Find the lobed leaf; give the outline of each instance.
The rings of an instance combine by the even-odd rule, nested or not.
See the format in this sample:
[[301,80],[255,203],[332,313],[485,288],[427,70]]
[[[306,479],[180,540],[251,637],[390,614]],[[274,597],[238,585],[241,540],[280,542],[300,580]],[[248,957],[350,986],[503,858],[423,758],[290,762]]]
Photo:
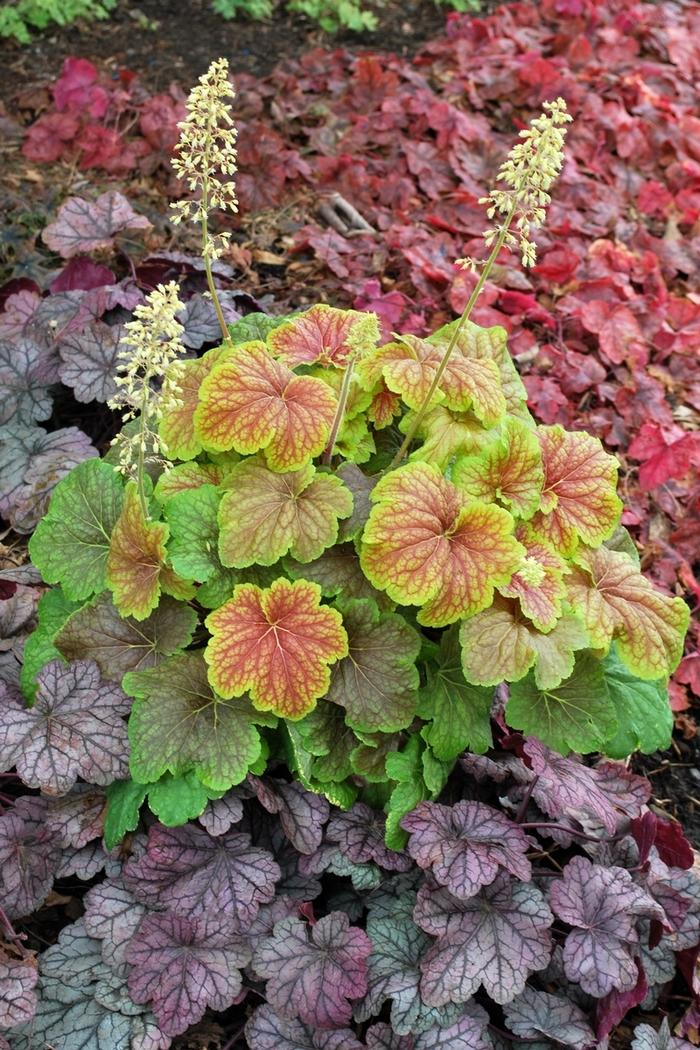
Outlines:
[[326,837],[332,842],[337,842],[342,853],[354,864],[360,864],[372,861],[390,871],[407,872],[411,866],[410,858],[405,852],[389,849],[385,842],[385,819],[364,803],[357,801],[349,811],[335,813],[330,821],[326,830]]
[[3,1028],[16,1026],[31,1020],[36,1012],[38,1000],[34,990],[38,977],[38,970],[32,959],[15,959],[0,948],[0,1006]]
[[[454,458],[462,454],[469,455],[477,454],[488,445],[493,436],[492,431],[484,427],[472,410],[458,412],[448,409],[439,404],[424,416],[415,434],[423,439],[422,445],[411,453],[410,462],[422,461],[432,464],[442,471],[446,470]],[[414,420],[416,413],[408,411],[398,424],[400,432],[407,433]]]
[[376,315],[350,310],[340,310],[320,303],[274,328],[267,336],[267,344],[272,352],[285,364],[291,368],[301,364],[319,363],[326,367],[333,365],[340,368],[347,366],[349,360],[355,356],[361,357],[372,349],[379,340],[380,334]]
[[114,379],[119,367],[120,342],[126,331],[122,325],[108,325],[101,321],[93,321],[82,331],[74,331],[63,334],[58,345],[61,361],[59,375],[62,382],[72,388],[77,402],[86,403],[93,401],[107,402],[117,394],[118,386]]
[[60,835],[46,828],[44,819],[48,804],[45,799],[21,796],[12,808],[0,816],[0,886],[3,910],[10,920],[29,915],[43,903],[51,889],[60,857]]
[[45,353],[40,346],[31,339],[21,338],[11,341],[0,340],[0,390],[2,394],[2,404],[0,408],[0,423],[4,424],[13,422],[30,428],[36,421],[49,419],[53,409],[53,399],[48,392],[51,383],[41,377],[43,360]]
[[439,760],[451,760],[468,747],[474,752],[485,753],[493,744],[490,722],[490,713],[493,700],[493,690],[474,685],[466,680],[462,665],[458,626],[454,625],[442,635],[439,654],[436,661],[427,663],[427,684],[420,692],[419,717],[433,719],[423,731],[424,738]]
[[544,483],[542,456],[535,430],[516,417],[506,416],[500,425],[500,436],[496,442],[488,445],[476,455],[458,457],[452,469],[451,479],[471,497],[487,504],[499,500],[516,516],[523,519],[531,518],[540,505],[540,496]]
[[122,617],[132,616],[135,620],[145,620],[156,607],[161,593],[161,571],[164,567],[167,554],[166,543],[169,533],[167,524],[150,520],[144,516],[135,482],[131,482],[126,486],[122,511],[112,531],[106,565],[107,584],[114,594],[114,602]]
[[111,246],[115,234],[125,229],[144,229],[153,225],[146,217],[137,214],[123,195],[116,191],[109,191],[102,194],[93,202],[70,196],[60,208],[57,219],[43,229],[42,238],[45,244],[64,258],[70,258],[79,252],[87,252]]
[[80,603],[69,601],[64,595],[60,586],[49,589],[42,597],[37,607],[38,625],[28,638],[23,653],[23,662],[20,673],[20,684],[23,695],[28,702],[33,702],[37,687],[36,674],[52,659],[61,659],[62,655],[53,643],[56,635],[73,611],[80,609]]
[[526,986],[520,994],[504,1008],[505,1020],[513,1034],[524,1039],[536,1039],[542,1036],[576,1050],[585,1050],[595,1044],[596,1036],[583,1010],[568,998],[561,995],[554,995]]
[[182,404],[169,410],[160,421],[158,427],[159,436],[167,447],[168,456],[174,459],[189,461],[194,459],[202,450],[202,444],[195,428],[194,417],[199,401],[200,389],[203,381],[211,372],[222,356],[223,348],[217,348],[206,353],[203,357],[185,361],[183,375],[178,378],[178,398]]
[[673,726],[673,713],[670,706],[668,692],[662,682],[646,682],[631,674],[618,657],[614,644],[603,662],[606,685],[616,713],[618,726],[615,735],[602,745],[603,752],[615,759],[624,759],[638,749],[647,754],[670,747]]
[[309,791],[298,781],[287,782],[276,778],[260,778],[250,775],[248,780],[262,806],[270,813],[278,814],[283,831],[296,850],[302,854],[309,855],[315,852],[320,846],[324,825],[328,820],[330,809],[327,801],[324,797]]
[[395,606],[387,594],[373,586],[362,571],[359,557],[353,544],[346,542],[329,547],[318,559],[303,565],[294,562],[291,558],[287,557],[284,562],[285,569],[293,579],[305,579],[320,586],[323,595],[327,597],[341,596],[344,602],[350,599],[372,599],[381,611],[392,610]]
[[269,1004],[265,1003],[257,1008],[246,1024],[245,1037],[250,1050],[363,1050],[363,1046],[348,1028],[329,1032],[296,1019],[288,1019],[279,1016]]

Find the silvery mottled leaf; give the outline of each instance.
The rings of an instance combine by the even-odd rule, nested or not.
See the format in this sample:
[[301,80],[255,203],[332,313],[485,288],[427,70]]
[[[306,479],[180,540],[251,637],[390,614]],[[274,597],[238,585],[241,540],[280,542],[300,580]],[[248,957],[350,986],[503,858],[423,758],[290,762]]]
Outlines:
[[11,687],[18,687],[24,647],[29,634],[36,626],[36,611],[41,592],[31,587],[27,587],[18,582],[16,591],[12,596],[0,602],[0,682]]
[[646,1024],[640,1024],[634,1030],[634,1038],[631,1045],[633,1050],[691,1050],[692,1044],[685,1040],[671,1035],[668,1019],[664,1017],[658,1029]]
[[80,402],[100,401],[105,402],[114,397],[118,389],[114,378],[117,373],[119,344],[125,330],[121,325],[110,326],[100,321],[90,323],[82,333],[75,332],[62,337],[58,346],[62,362],[59,368],[59,374],[62,382],[73,389],[75,398]]
[[285,895],[278,895],[268,904],[261,905],[258,915],[244,935],[245,940],[253,952],[261,942],[273,935],[275,924],[283,918],[293,917],[300,918],[300,901]]
[[492,883],[501,867],[523,881],[529,881],[531,877],[531,865],[525,854],[530,847],[529,839],[519,826],[495,809],[480,802],[462,800],[451,806],[424,801],[401,820],[401,826],[412,834],[407,847],[410,854],[422,868],[431,870],[436,882],[447,887],[454,896],[465,899],[474,895],[481,887]]
[[353,862],[341,852],[339,847],[334,844],[324,843],[315,853],[308,856],[302,856],[299,861],[299,869],[303,874],[319,875],[326,871],[341,877],[349,877],[352,881],[353,888],[359,892],[366,892],[380,886],[384,877],[380,868],[372,862],[357,864]]
[[[493,1045],[489,1034],[485,1032],[488,1021],[488,1015],[484,1009],[474,1002],[470,1002],[462,1007],[463,1012],[459,1019],[450,1027],[442,1028],[435,1026],[417,1036],[402,1036],[392,1031],[390,1025],[379,1023],[369,1028],[367,1034],[367,1050],[493,1050]],[[541,1050],[541,1044],[528,1046],[528,1050]]]
[[13,808],[0,817],[0,897],[4,910],[10,919],[22,917],[29,914],[42,904],[51,889],[60,857],[59,836],[45,827],[44,820],[47,807],[47,800],[23,796],[18,799]]
[[198,819],[210,835],[217,837],[224,834],[235,824],[239,823],[243,815],[242,797],[246,797],[241,786],[235,786],[219,799],[210,800],[205,809]]
[[388,870],[404,872],[411,868],[411,858],[403,851],[390,850],[385,843],[385,816],[372,810],[367,804],[356,802],[350,810],[335,812],[328,825],[326,836],[331,842],[337,842],[341,852],[355,865],[373,861]]
[[126,947],[135,933],[148,909],[140,903],[120,878],[108,879],[89,890],[84,899],[86,909],[84,917],[85,929],[90,936],[101,942],[101,957],[111,971],[124,979],[128,975],[129,967],[125,957]]
[[104,823],[107,801],[103,790],[90,784],[75,784],[69,793],[63,797],[55,800],[50,799],[46,817],[46,826],[60,835],[62,848],[72,847],[79,849],[95,838],[101,838],[104,830]]
[[269,1002],[280,1015],[289,1019],[297,1017],[304,1022],[323,1028],[340,1028],[349,1022],[352,1012],[348,999],[362,997],[367,991],[367,973],[366,960],[372,949],[371,941],[361,929],[350,926],[346,913],[334,912],[323,917],[310,929],[302,920],[292,917],[283,919],[275,925],[274,935],[261,943],[255,951],[252,965],[257,975],[268,980],[266,994]]
[[47,949],[40,957],[40,975],[61,979],[72,988],[81,989],[87,985],[108,975],[109,971],[101,957],[101,947],[99,941],[89,936],[85,929],[83,918],[73,924],[62,929],[59,934],[58,942]]
[[264,1004],[258,1007],[247,1023],[245,1031],[246,1042],[250,1050],[366,1050],[349,1029],[331,1032],[318,1029],[297,1019],[286,1019],[279,1016],[269,1004]]
[[24,564],[16,567],[0,570],[0,580],[13,582],[19,585],[32,586],[42,583],[42,574],[29,561]]
[[58,795],[67,794],[79,776],[90,782],[103,785],[128,775],[129,742],[123,716],[129,713],[131,702],[118,685],[102,681],[95,661],[75,661],[69,665],[60,660],[51,660],[37,676],[38,688],[34,707],[28,708],[23,698],[9,695],[0,696],[0,764],[7,768],[16,765],[19,774],[27,785]]
[[220,324],[213,301],[197,292],[188,300],[183,309],[176,314],[177,321],[185,327],[181,337],[182,342],[185,346],[198,350],[206,343],[221,342],[222,332]]
[[63,849],[59,866],[56,872],[56,878],[66,878],[73,875],[84,881],[91,880],[103,870],[109,878],[120,874],[122,865],[120,861],[104,847],[102,840],[94,840],[79,849],[68,847]]
[[567,935],[563,956],[566,975],[570,980],[579,982],[586,992],[601,999],[614,988],[623,991],[630,989],[637,983],[638,974],[634,959],[639,941],[635,923],[640,916],[663,919],[663,910],[642,888],[634,884],[629,873],[622,868],[605,868],[593,864],[586,858],[577,855],[566,864],[562,879],[554,880],[550,892],[552,909],[558,918],[575,928]]
[[53,400],[47,392],[49,384],[44,384],[38,381],[36,375],[36,366],[42,355],[42,349],[30,339],[22,338],[14,342],[0,340],[0,424],[6,424],[12,421],[30,427],[35,421],[48,419],[52,413]]
[[7,1028],[16,1026],[31,1020],[37,1008],[37,997],[34,990],[38,976],[38,969],[31,959],[24,960],[11,957],[0,948],[0,1027]]
[[638,932],[640,937],[639,952],[643,967],[649,984],[661,985],[673,979],[676,968],[676,962],[673,947],[665,937],[653,948],[649,948],[650,921],[645,919],[638,922]]
[[303,854],[313,854],[320,844],[323,833],[323,826],[329,818],[330,810],[327,800],[324,796],[308,791],[297,781],[288,782],[267,777],[259,778],[249,774],[248,781],[260,802],[268,812],[278,814],[285,833],[296,849]]
[[152,225],[147,218],[135,212],[126,198],[119,192],[112,190],[100,195],[94,202],[75,197],[69,197],[59,209],[57,219],[43,230],[42,239],[51,250],[56,251],[64,258],[69,258],[80,252],[88,252],[112,245],[115,233],[127,228],[145,229]]
[[700,939],[700,879],[695,867],[686,871],[671,869],[666,880],[669,886],[690,902],[684,919],[679,929],[669,934],[667,939],[676,951],[694,948]]
[[231,832],[218,837],[209,836],[206,831],[191,824],[169,829],[157,823],[150,828],[146,853],[139,859],[129,861],[124,870],[124,881],[141,902],[152,907],[168,907],[187,917],[197,917],[209,913],[230,921],[235,932],[245,932],[257,916],[259,905],[271,901],[275,894],[275,884],[280,876],[280,868],[266,850],[251,846],[249,835]]
[[31,319],[42,302],[42,296],[37,292],[26,290],[22,290],[8,297],[5,304],[5,308],[0,317],[0,340],[13,340],[19,338],[25,334]]
[[459,761],[464,770],[478,780],[489,778],[501,783],[511,776],[519,784],[527,784],[532,781],[534,774],[525,764],[522,759],[511,752],[506,752],[494,758],[482,755],[467,753],[460,756]]
[[596,1036],[585,1013],[565,996],[553,995],[526,986],[520,994],[504,1008],[504,1016],[509,1029],[516,1035],[529,1040],[544,1036],[575,1050],[583,1050],[596,1044]]
[[435,1007],[451,1002],[466,1002],[482,984],[490,996],[499,1004],[510,1002],[524,987],[529,974],[546,967],[552,946],[549,930],[553,917],[543,895],[534,885],[515,882],[502,870],[491,885],[469,900],[458,900],[446,890],[426,885],[419,890],[414,920],[425,932],[439,939],[422,960],[421,994],[424,1002]]

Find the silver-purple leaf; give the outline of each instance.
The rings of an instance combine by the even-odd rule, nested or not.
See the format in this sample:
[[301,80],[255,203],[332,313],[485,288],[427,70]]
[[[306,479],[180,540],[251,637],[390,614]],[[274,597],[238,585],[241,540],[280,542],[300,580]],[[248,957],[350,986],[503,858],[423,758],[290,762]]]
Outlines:
[[29,914],[42,904],[51,889],[60,858],[59,836],[45,827],[44,819],[48,803],[43,799],[22,796],[18,799],[13,808],[0,817],[0,898],[3,908],[10,919],[18,918]]
[[634,1029],[634,1038],[631,1044],[632,1050],[691,1050],[693,1044],[684,1039],[673,1036],[670,1030],[668,1018],[664,1017],[658,1030],[651,1025],[641,1024]]
[[208,1005],[215,1010],[226,1010],[239,993],[242,985],[240,969],[250,961],[251,953],[247,946],[220,926],[216,915],[209,919],[189,919],[182,915],[167,912],[145,916],[126,950],[126,960],[132,967],[128,980],[131,996],[136,1003],[152,1002],[152,1010],[160,1028],[166,1035],[175,1036],[202,1018]]
[[464,1012],[454,1024],[446,1028],[434,1027],[417,1036],[402,1036],[392,1031],[391,1027],[383,1022],[374,1025],[367,1030],[367,1050],[492,1050],[492,1044],[485,1031],[488,1020],[487,1012],[476,1003],[471,1002],[462,1008]]
[[314,853],[319,847],[323,833],[323,826],[328,819],[330,812],[328,801],[324,796],[309,791],[298,781],[287,782],[283,780],[265,777],[260,778],[250,774],[248,781],[260,802],[269,813],[278,814],[283,830],[292,844],[298,852],[307,855]]
[[61,798],[51,801],[46,816],[46,826],[61,836],[61,847],[79,849],[95,838],[101,838],[103,834],[107,803],[106,795],[99,787],[88,784],[75,784],[69,793]]
[[310,930],[306,923],[291,916],[276,923],[274,936],[262,942],[254,952],[253,967],[257,975],[268,980],[266,995],[269,1002],[282,1017],[295,1018],[324,1029],[340,1028],[347,1025],[353,1013],[348,1000],[365,996],[367,989],[367,971],[366,960],[372,950],[372,943],[363,930],[350,926],[347,914],[333,911],[321,919]]
[[[27,534],[34,530],[38,522],[46,513],[51,496],[57,484],[78,464],[98,454],[87,435],[76,427],[68,427],[51,433],[45,436],[42,428],[34,428],[37,435],[24,445],[25,450],[29,447],[35,448],[36,452],[25,455],[21,482],[14,491],[7,516],[16,531]],[[14,467],[18,466],[18,460],[14,460]]]
[[552,946],[549,930],[552,914],[542,894],[534,885],[515,882],[502,870],[490,886],[482,888],[479,894],[466,900],[456,899],[447,890],[425,885],[419,891],[413,920],[427,933],[438,938],[421,963],[422,974],[421,993],[426,1004],[439,1006],[449,1002],[466,1002],[482,984],[490,996],[499,1004],[510,1002],[523,988],[530,973],[544,968],[548,963]]
[[121,872],[122,862],[114,856],[116,850],[111,852],[107,851],[102,840],[95,839],[79,849],[68,847],[62,850],[61,859],[56,872],[56,878],[65,878],[74,875],[84,881],[89,881],[102,871],[106,873],[107,877],[117,877]]
[[245,941],[253,951],[266,939],[273,936],[275,924],[284,918],[293,917],[300,918],[300,901],[286,895],[278,895],[268,904],[261,905],[258,915],[244,935]]
[[422,802],[401,820],[401,826],[412,834],[407,847],[410,854],[424,870],[430,868],[436,881],[447,888],[454,896],[464,899],[471,897],[482,887],[493,882],[500,868],[504,868],[517,878],[528,882],[531,876],[531,865],[525,854],[530,846],[529,838],[518,825],[496,810],[480,802],[462,800],[450,807],[427,801]]
[[37,996],[34,990],[38,976],[37,967],[30,958],[25,960],[13,958],[0,949],[0,1027],[7,1028],[16,1026],[31,1020],[37,1009]]
[[120,325],[110,326],[100,321],[94,321],[82,332],[72,332],[62,337],[58,345],[62,363],[59,367],[59,374],[62,382],[72,388],[77,401],[86,403],[95,400],[105,403],[116,394],[118,387],[114,378],[118,368],[119,343],[126,330]]
[[36,626],[36,611],[41,592],[33,587],[24,585],[29,581],[37,582],[30,573],[37,571],[31,566],[22,566],[15,570],[5,570],[0,579],[7,579],[18,584],[15,594],[11,597],[0,602],[0,692],[4,686],[19,687],[21,665],[26,641],[29,634]]
[[521,759],[511,752],[501,754],[494,758],[467,752],[459,757],[459,761],[464,770],[478,780],[489,778],[500,784],[510,776],[520,784],[526,784],[532,781],[534,775]]
[[663,920],[663,910],[642,888],[634,883],[628,871],[618,867],[605,868],[591,863],[587,858],[575,856],[566,864],[562,879],[554,880],[550,893],[551,906],[556,916],[574,928],[567,936],[563,954],[566,977],[577,982],[591,995],[601,998],[614,989],[624,991],[634,987],[639,976],[634,960],[639,942],[636,923],[640,915]]
[[126,948],[147,912],[147,908],[137,900],[121,879],[108,879],[89,890],[84,899],[85,908],[84,923],[87,934],[101,942],[101,954],[103,960],[112,972],[121,977],[126,978],[129,969],[126,959]]
[[113,190],[101,194],[94,202],[75,197],[69,197],[59,210],[57,219],[43,230],[42,239],[50,249],[57,252],[64,258],[69,258],[80,252],[88,252],[110,246],[116,233],[126,228],[148,229],[152,224],[146,217],[136,213],[126,198],[119,192]]
[[366,1050],[349,1029],[334,1031],[320,1030],[297,1019],[286,1019],[279,1016],[268,1003],[258,1007],[246,1025],[245,1032],[246,1041],[250,1050]]
[[43,383],[37,378],[36,367],[43,354],[43,349],[30,339],[21,338],[16,341],[0,341],[0,424],[8,423],[13,420],[18,423],[30,426],[37,420],[46,420],[52,415],[53,399],[48,393],[49,383]]
[[129,713],[131,701],[117,684],[102,681],[95,661],[75,661],[68,665],[57,659],[49,662],[37,676],[38,687],[35,704],[31,709],[16,697],[0,696],[0,763],[5,769],[15,764],[19,774],[28,786],[62,796],[70,791],[79,776],[92,783],[103,785],[128,776],[129,741],[123,716]]
[[206,831],[191,824],[170,828],[157,824],[150,828],[146,853],[139,859],[129,861],[124,870],[125,883],[142,903],[154,908],[168,908],[190,918],[213,914],[229,920],[235,933],[245,932],[256,918],[260,904],[270,902],[275,894],[275,885],[281,874],[279,866],[267,851],[251,845],[249,835],[231,832],[217,837],[210,836]]
[[241,786],[235,786],[219,799],[210,800],[205,809],[198,819],[210,835],[217,837],[224,834],[235,824],[239,823],[243,815],[242,797],[245,797]]
[[526,986],[521,994],[504,1007],[504,1016],[509,1029],[517,1036],[527,1039],[534,1039],[544,1036],[575,1050],[583,1050],[596,1044],[596,1036],[584,1011],[565,996],[549,994]]
[[184,331],[181,336],[182,343],[187,347],[198,350],[206,343],[221,342],[221,327],[213,301],[196,292],[190,298],[185,305],[176,315],[177,320],[184,326]]
[[385,843],[385,818],[383,814],[375,813],[367,804],[356,802],[349,811],[335,812],[328,825],[326,836],[330,841],[338,843],[341,852],[355,865],[372,861],[386,869],[401,872],[408,871],[411,866],[411,858],[403,851],[390,850]]

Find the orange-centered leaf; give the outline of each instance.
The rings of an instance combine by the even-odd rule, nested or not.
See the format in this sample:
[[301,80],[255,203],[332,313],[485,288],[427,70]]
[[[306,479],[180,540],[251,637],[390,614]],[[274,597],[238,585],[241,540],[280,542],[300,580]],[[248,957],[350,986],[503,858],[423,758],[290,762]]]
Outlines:
[[325,368],[331,364],[344,369],[350,358],[369,352],[376,345],[380,336],[377,318],[373,313],[336,309],[324,304],[316,304],[296,318],[277,327],[268,334],[267,341],[272,352],[291,368],[301,364],[321,363]]
[[[419,409],[428,394],[446,349],[412,335],[405,335],[398,341],[382,346],[357,364],[358,375],[368,390],[383,376],[388,387],[401,395],[404,401],[410,408]],[[487,425],[492,425],[502,417],[506,410],[506,401],[501,389],[499,370],[494,360],[466,357],[455,347],[443,374],[435,401],[441,400],[449,408],[460,412],[471,407],[477,417]]]
[[282,474],[270,471],[262,456],[256,456],[233,467],[223,486],[226,490],[221,503],[218,517],[220,529],[219,552],[223,565],[240,568],[254,564],[271,565],[289,551],[298,562],[309,562],[319,557],[324,549],[335,543],[338,535],[338,518],[348,518],[353,512],[353,496],[338,477],[317,472],[311,463],[300,469]]
[[607,650],[612,640],[616,640],[619,657],[635,675],[647,681],[667,677],[678,666],[683,650],[683,641],[689,620],[689,609],[681,597],[671,598],[657,591],[626,554],[601,547],[596,550],[581,548],[576,554],[571,576],[567,578],[569,599],[572,609],[581,616],[590,634],[593,647]]
[[526,519],[531,517],[539,507],[544,478],[540,448],[534,429],[519,419],[507,416],[503,421],[499,439],[490,444],[477,455],[461,457],[454,465],[451,475],[452,480],[469,495],[484,502],[502,501],[517,517]]
[[159,435],[166,444],[169,458],[183,460],[191,460],[202,451],[202,443],[195,432],[194,421],[194,414],[199,402],[199,392],[202,381],[210,372],[223,353],[223,348],[217,348],[210,351],[201,358],[184,361],[184,376],[177,381],[180,389],[178,399],[182,401],[182,405],[168,411],[159,424]]
[[168,524],[144,519],[136,484],[131,481],[126,488],[122,512],[111,534],[107,565],[107,582],[114,595],[114,603],[123,617],[131,616],[137,620],[144,620],[157,607],[161,591],[160,573],[165,566],[167,553],[165,545],[169,535]]
[[249,342],[228,355],[203,382],[200,391],[200,402],[194,417],[196,430],[204,446],[211,451],[225,451],[232,448],[246,455],[264,448],[269,466],[279,472],[301,468],[325,447],[337,406],[335,395],[322,380],[308,376],[296,376],[289,368],[273,359],[262,342]]
[[540,501],[540,508],[532,519],[533,526],[560,554],[567,556],[575,550],[579,539],[592,546],[597,546],[612,535],[620,517],[622,504],[616,493],[618,462],[615,457],[605,452],[599,440],[583,432],[568,432],[557,426],[538,426],[536,432],[540,442],[545,479]]
[[329,665],[348,655],[348,641],[340,613],[329,607],[320,605],[321,591],[319,586],[304,580],[293,582],[280,578],[264,591],[251,584],[236,585],[232,598],[208,617],[205,623],[213,635],[204,655],[209,665],[209,679],[215,691],[224,698],[239,696],[248,690],[256,708],[293,720],[298,720],[315,708],[317,699],[327,692],[330,680]]
[[548,631],[554,626],[561,614],[561,602],[566,594],[565,573],[569,572],[566,563],[551,547],[537,536],[528,524],[522,523],[515,529],[515,536],[526,548],[526,556],[508,584],[499,588],[503,595],[519,599],[523,610],[539,630]]
[[502,508],[469,500],[459,488],[428,463],[412,463],[385,476],[375,488],[371,498],[376,502],[362,536],[361,561],[365,574],[375,586],[384,590],[397,602],[424,606],[418,615],[418,622],[431,626],[444,626],[462,617],[472,615],[491,604],[495,587],[508,583],[526,552],[513,536],[513,517]]

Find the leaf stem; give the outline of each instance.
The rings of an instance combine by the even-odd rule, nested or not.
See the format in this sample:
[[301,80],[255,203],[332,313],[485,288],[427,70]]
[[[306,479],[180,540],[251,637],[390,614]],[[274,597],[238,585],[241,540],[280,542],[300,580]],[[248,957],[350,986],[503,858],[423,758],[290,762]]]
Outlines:
[[428,392],[416,414],[401,446],[388,470],[398,467],[405,456],[416,433],[426,413],[431,405],[448,362],[457,343],[460,334],[488,277],[498,255],[503,245],[511,223],[514,217],[517,205],[517,198],[513,203],[505,221],[502,226],[495,244],[464,310],[455,328]]
[[0,905],[0,924],[4,926],[9,940],[15,943],[23,958],[27,958],[30,954],[24,946],[22,942],[26,938],[26,934],[17,934],[5,912]]
[[528,786],[515,819],[515,823],[520,824],[526,813],[528,804],[531,798],[533,792],[539,779],[539,775],[535,775],[533,779]]
[[543,829],[547,829],[558,830],[576,836],[585,840],[595,842],[599,844],[605,841],[614,841],[618,839],[617,836],[610,838],[609,837],[603,838],[589,835],[586,833],[567,826],[556,823],[542,822],[519,823],[520,828]]
[[322,462],[326,465],[330,465],[332,458],[333,449],[341,426],[348,400],[351,382],[354,366],[354,361],[352,358],[348,363],[342,382],[339,394],[336,412],[331,428],[328,441],[322,457]]

